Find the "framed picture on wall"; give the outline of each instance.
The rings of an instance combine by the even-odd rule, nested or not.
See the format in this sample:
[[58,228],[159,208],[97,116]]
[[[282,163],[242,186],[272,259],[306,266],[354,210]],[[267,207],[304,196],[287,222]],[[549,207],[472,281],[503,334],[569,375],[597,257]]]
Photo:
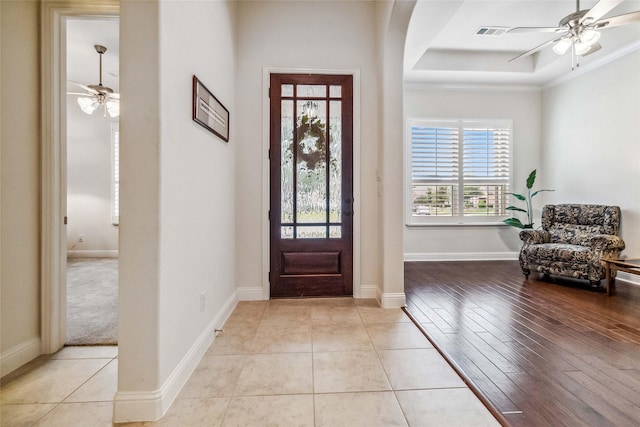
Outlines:
[[195,75],[193,77],[193,98],[192,119],[196,122],[225,141],[229,142],[229,112]]

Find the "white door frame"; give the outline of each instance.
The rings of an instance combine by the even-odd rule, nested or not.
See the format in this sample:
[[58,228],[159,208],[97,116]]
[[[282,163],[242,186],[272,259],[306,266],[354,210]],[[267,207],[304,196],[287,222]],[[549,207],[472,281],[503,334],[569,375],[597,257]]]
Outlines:
[[354,198],[353,233],[353,298],[375,298],[370,293],[361,291],[361,249],[360,245],[361,227],[360,205],[361,200],[360,173],[360,85],[360,70],[348,69],[283,68],[273,67],[263,67],[263,135],[262,154],[263,164],[262,215],[263,219],[262,230],[262,295],[255,295],[249,296],[245,299],[259,299],[268,300],[270,296],[270,284],[268,278],[270,267],[270,237],[269,233],[270,227],[268,216],[270,207],[270,164],[269,160],[270,134],[270,106],[269,93],[270,77],[271,73],[286,74],[328,74],[349,75],[353,76],[353,191]]
[[66,229],[65,225],[66,207],[66,19],[72,17],[101,18],[119,18],[119,0],[74,0],[72,1],[47,1],[41,3],[41,85],[42,89],[41,132],[41,328],[41,353],[46,354],[54,353],[64,346],[66,338]]

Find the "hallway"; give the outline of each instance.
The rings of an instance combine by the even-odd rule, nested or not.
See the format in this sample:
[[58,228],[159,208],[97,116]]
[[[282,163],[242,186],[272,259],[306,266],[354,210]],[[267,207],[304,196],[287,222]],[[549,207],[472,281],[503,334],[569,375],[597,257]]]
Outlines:
[[[426,425],[449,426],[495,426],[499,424],[400,309],[380,309],[374,300],[344,298],[240,302],[164,418],[156,423],[136,423],[122,424],[129,426],[173,425],[178,426],[274,425],[287,426],[413,426]],[[29,372],[2,386],[2,425],[32,425],[47,426],[68,425],[99,426],[110,425],[112,409],[111,401],[116,385],[115,354],[107,354],[116,347],[68,347]]]

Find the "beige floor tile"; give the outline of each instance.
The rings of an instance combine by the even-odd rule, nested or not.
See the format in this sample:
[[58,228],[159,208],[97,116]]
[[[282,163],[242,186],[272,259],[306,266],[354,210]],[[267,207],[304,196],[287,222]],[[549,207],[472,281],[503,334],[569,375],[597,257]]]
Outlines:
[[257,328],[259,324],[263,314],[263,310],[244,310],[236,311],[234,310],[225,323],[222,328],[225,331],[229,331],[237,329]]
[[393,323],[397,322],[412,323],[409,317],[405,314],[403,310],[399,308],[387,308],[363,306],[358,306],[358,310],[364,323]]
[[118,353],[118,346],[67,346],[51,356],[51,359],[82,359],[93,358],[104,359],[117,357]]
[[238,382],[235,392],[235,396],[243,396],[287,394],[301,394],[313,392],[312,360],[311,353],[290,353],[286,354],[257,354],[248,356]]
[[466,387],[464,383],[456,373],[435,349],[407,349],[403,350],[389,350],[379,351],[379,355],[390,382],[394,390],[422,389],[435,388]]
[[313,306],[311,310],[311,320],[314,325],[323,324],[343,325],[350,324],[361,324],[362,322],[356,306]]
[[283,325],[273,326],[262,322],[253,341],[251,348],[251,353],[307,353],[312,351],[312,333],[310,324],[300,324],[293,322],[287,326]]
[[368,324],[365,326],[376,349],[399,349],[422,348],[434,348],[428,340],[413,323],[381,323],[379,324]]
[[113,359],[75,359],[73,360],[50,360],[42,365],[4,385],[0,390],[0,402],[5,403],[53,403],[62,401]]
[[286,327],[297,325],[311,325],[311,307],[307,306],[298,306],[277,305],[273,306],[269,306],[265,311],[259,326]]
[[452,389],[440,389],[422,390],[400,391],[396,392],[397,398],[408,421],[412,427],[427,426],[450,427],[496,427],[501,426],[490,412],[468,388],[456,388]]
[[211,346],[207,351],[208,354],[215,355],[241,355],[250,353],[252,343],[256,333],[256,327],[252,327],[250,328],[232,328],[218,332]]
[[370,391],[391,390],[390,386],[377,354],[373,351],[353,351],[349,352],[313,353],[314,393],[354,392],[359,391]]
[[106,366],[92,377],[63,401],[66,402],[86,402],[113,401],[115,395],[117,391],[118,360],[114,359]]
[[28,427],[32,426],[55,407],[57,404],[9,404],[5,405],[3,404],[0,408],[0,427]]
[[371,341],[363,325],[355,323],[344,325],[313,325],[313,352],[342,351],[363,351],[374,350]]
[[247,312],[263,312],[268,305],[268,301],[239,301],[233,311],[234,313]]
[[380,306],[376,299],[354,299],[354,304],[358,307],[365,307],[380,308]]
[[222,426],[254,426],[258,427],[267,426],[314,426],[314,408],[313,395],[292,395],[270,396],[240,397],[232,399],[227,410]]
[[164,417],[152,424],[155,426],[170,427],[208,426],[207,427],[221,426],[222,421],[230,399],[226,398],[207,398],[203,399],[176,399]]
[[317,427],[377,427],[408,426],[393,392],[367,392],[361,393],[315,394],[315,417]]
[[179,394],[179,398],[207,398],[232,396],[243,368],[247,356],[235,355],[211,355],[207,354],[201,361]]
[[90,403],[63,403],[59,405],[37,423],[34,425],[40,427],[68,427],[72,426],[93,427],[112,427],[113,402],[92,402]]

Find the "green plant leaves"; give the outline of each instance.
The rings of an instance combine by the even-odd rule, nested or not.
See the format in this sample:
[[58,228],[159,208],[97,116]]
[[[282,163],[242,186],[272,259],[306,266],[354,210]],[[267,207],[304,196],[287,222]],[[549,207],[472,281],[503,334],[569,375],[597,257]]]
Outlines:
[[548,191],[556,191],[554,190],[538,190],[531,194],[531,197],[533,197],[539,193],[541,192]]
[[517,207],[514,206],[510,206],[505,209],[508,210],[517,211],[526,213],[528,212],[524,209]]
[[534,169],[530,174],[527,179],[526,182],[526,186],[529,190],[530,189],[533,187],[536,177],[537,170]]
[[519,219],[515,218],[508,218],[502,221],[504,222],[504,223],[511,226],[518,228],[524,229],[526,227],[525,226]]

